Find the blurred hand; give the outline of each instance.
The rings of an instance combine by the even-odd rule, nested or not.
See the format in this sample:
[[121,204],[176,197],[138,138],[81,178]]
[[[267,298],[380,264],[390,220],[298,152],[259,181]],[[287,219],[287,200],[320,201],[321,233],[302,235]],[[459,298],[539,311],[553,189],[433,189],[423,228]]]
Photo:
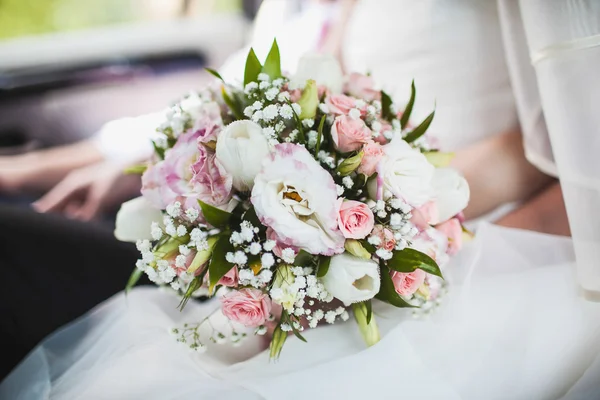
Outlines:
[[106,162],[101,162],[74,170],[67,174],[66,177],[36,202],[32,205],[36,210],[43,213],[50,212],[59,213],[71,218],[86,221],[96,218],[104,212],[116,207],[124,201],[140,191],[140,177],[136,175],[124,175],[122,166]]

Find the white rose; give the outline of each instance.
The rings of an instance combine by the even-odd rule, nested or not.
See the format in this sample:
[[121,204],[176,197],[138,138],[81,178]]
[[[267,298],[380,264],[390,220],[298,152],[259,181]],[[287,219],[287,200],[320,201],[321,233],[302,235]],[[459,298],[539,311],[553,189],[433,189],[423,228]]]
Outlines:
[[247,120],[236,121],[228,125],[218,138],[216,148],[216,157],[227,172],[233,179],[233,186],[238,190],[245,191],[253,188],[255,176],[260,172],[263,159],[269,154],[269,146],[266,138],[263,133],[262,129],[257,123]]
[[417,150],[412,148],[406,141],[396,138],[384,146],[384,156],[377,167],[378,177],[370,181],[368,187],[371,198],[377,199],[378,189],[382,192],[384,200],[392,195],[405,201],[414,207],[418,207],[432,199],[434,193],[431,183],[435,168],[427,161],[426,157]]
[[308,54],[301,57],[298,63],[296,72],[291,79],[290,87],[295,88],[304,86],[307,80],[311,79],[316,81],[317,86],[325,86],[333,93],[341,93],[343,85],[343,74],[339,63],[333,55],[313,54]]
[[313,157],[303,146],[289,143],[277,144],[270,157],[265,160],[262,171],[256,178],[251,199],[257,215],[263,224],[273,229],[281,245],[303,249],[312,254],[334,255],[344,251],[344,238],[338,228],[337,215],[337,189],[332,177]]
[[368,300],[374,297],[380,291],[380,281],[379,268],[377,263],[371,260],[367,260],[353,256],[347,253],[343,253],[332,257],[329,268],[325,276],[321,280],[327,291],[336,298],[343,302],[347,306],[350,304]]
[[138,197],[122,204],[120,209],[117,214],[116,219],[116,226],[114,234],[118,240],[126,242],[134,242],[145,239],[152,240],[151,231],[151,222],[162,222],[162,215],[161,211],[154,207],[143,197]]
[[440,222],[446,221],[453,217],[465,209],[468,204],[470,196],[470,190],[466,179],[456,170],[449,168],[437,168],[434,173],[432,183]]

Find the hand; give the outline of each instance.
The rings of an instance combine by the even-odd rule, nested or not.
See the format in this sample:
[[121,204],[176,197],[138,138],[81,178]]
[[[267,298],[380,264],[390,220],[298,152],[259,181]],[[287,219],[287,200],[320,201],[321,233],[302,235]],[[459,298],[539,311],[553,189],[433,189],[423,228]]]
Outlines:
[[70,218],[86,221],[96,218],[105,211],[117,206],[140,190],[140,177],[136,175],[124,175],[122,166],[106,162],[102,162],[74,170],[70,173],[52,189],[32,205],[36,210],[43,213],[50,212],[60,213]]

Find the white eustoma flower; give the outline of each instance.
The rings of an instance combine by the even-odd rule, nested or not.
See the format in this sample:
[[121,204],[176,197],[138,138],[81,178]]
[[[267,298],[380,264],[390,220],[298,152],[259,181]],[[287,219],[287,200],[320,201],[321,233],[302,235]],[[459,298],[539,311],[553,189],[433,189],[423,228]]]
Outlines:
[[377,168],[378,177],[370,181],[368,187],[370,196],[374,199],[382,199],[386,200],[392,195],[405,201],[413,207],[417,207],[422,205],[433,198],[432,180],[435,169],[419,151],[412,148],[406,141],[396,138],[384,146],[384,155]]
[[436,168],[433,178],[432,183],[434,191],[438,213],[438,218],[441,223],[448,220],[464,210],[468,204],[470,196],[470,190],[466,179],[457,171],[451,168]]
[[162,215],[160,211],[151,204],[148,200],[143,197],[138,197],[122,204],[120,209],[117,214],[116,219],[116,227],[114,233],[116,238],[121,241],[128,242],[135,242],[138,240],[153,240],[151,232],[152,222],[162,221]]
[[262,171],[256,177],[251,199],[257,215],[263,224],[272,228],[277,235],[279,242],[286,247],[294,247],[305,250],[312,254],[334,255],[344,250],[344,238],[338,228],[336,207],[337,201],[337,189],[331,175],[324,169],[319,164],[303,146],[289,143],[275,145],[273,153],[264,162]]
[[333,55],[315,54],[303,55],[299,60],[296,72],[290,82],[290,87],[303,87],[306,83],[306,81],[311,79],[316,81],[317,86],[325,86],[333,93],[341,93],[343,85],[343,74],[339,63]]
[[327,291],[346,305],[371,299],[380,291],[380,281],[379,268],[376,262],[353,256],[347,253],[332,256],[329,268],[325,276],[321,280]]
[[253,188],[254,179],[261,169],[262,162],[269,153],[269,144],[260,126],[254,122],[247,120],[231,122],[219,136],[216,147],[216,157],[227,172],[233,179],[233,186],[238,190],[244,191]]

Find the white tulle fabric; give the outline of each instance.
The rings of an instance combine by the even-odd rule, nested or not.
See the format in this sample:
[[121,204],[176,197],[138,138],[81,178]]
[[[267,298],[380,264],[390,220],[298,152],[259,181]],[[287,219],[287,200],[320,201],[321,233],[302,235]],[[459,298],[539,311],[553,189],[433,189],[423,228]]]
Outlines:
[[0,398],[13,399],[105,399],[258,399],[403,398],[426,399],[591,399],[600,389],[600,304],[586,301],[579,297],[573,279],[573,248],[568,239],[484,225],[478,235],[448,267],[451,290],[433,313],[415,319],[408,310],[379,307],[375,309],[383,336],[381,342],[366,350],[353,322],[322,327],[305,332],[306,344],[290,336],[278,363],[269,362],[267,352],[261,352],[261,337],[252,337],[240,348],[214,344],[205,355],[194,353],[175,341],[168,328],[201,319],[213,310],[216,304],[191,302],[182,314],[175,309],[178,301],[172,294],[153,288],[134,289],[129,295],[119,294],[84,317],[45,340],[9,377],[0,387]]

